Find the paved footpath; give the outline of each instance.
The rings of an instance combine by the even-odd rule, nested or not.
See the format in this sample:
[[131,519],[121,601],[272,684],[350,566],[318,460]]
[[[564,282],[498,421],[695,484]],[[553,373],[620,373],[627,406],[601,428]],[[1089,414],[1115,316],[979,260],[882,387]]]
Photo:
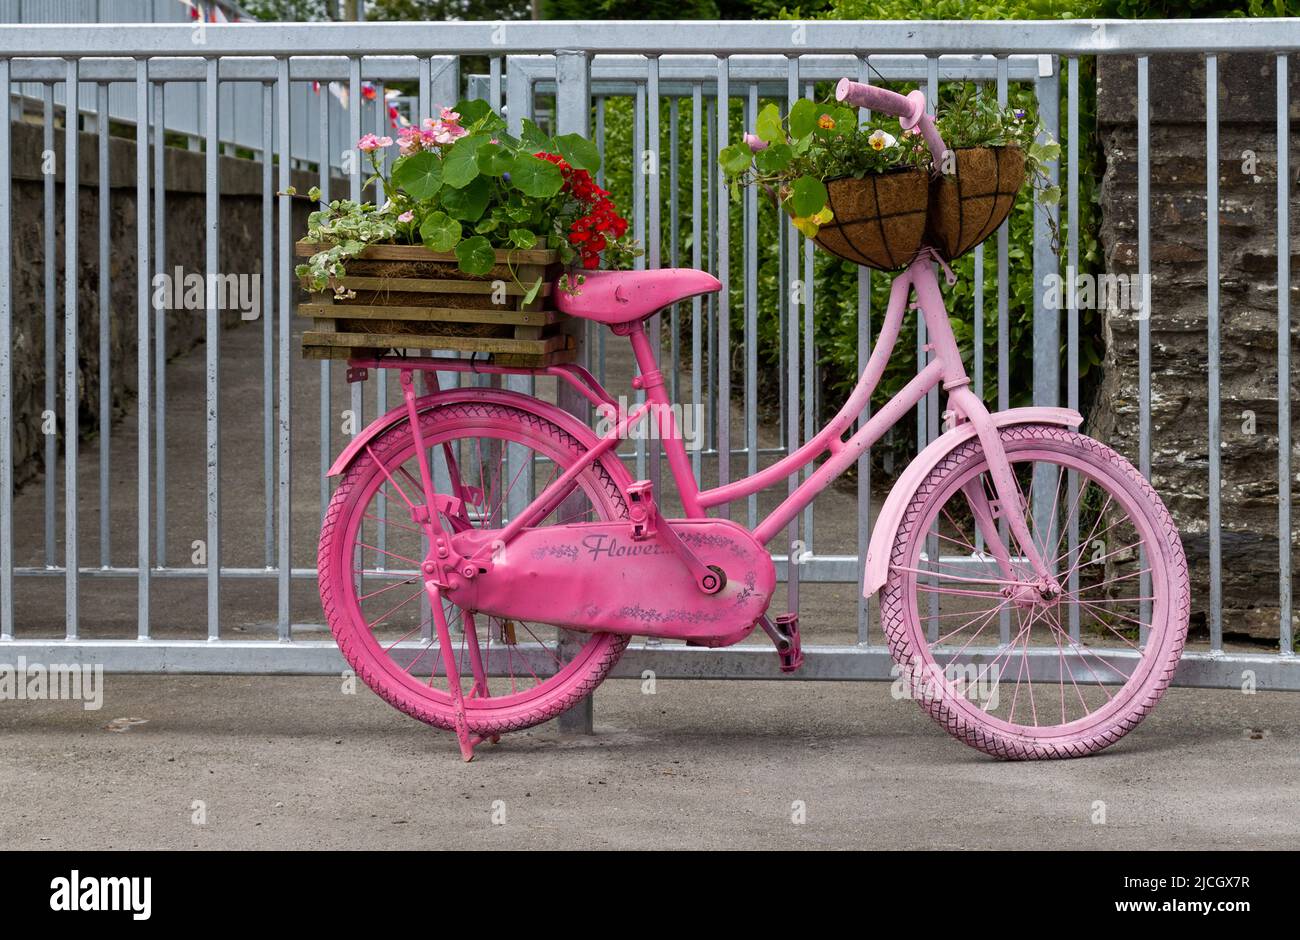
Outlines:
[[75,702],[0,702],[0,848],[635,848],[1295,848],[1300,846],[1300,696],[1174,689],[1140,728],[1107,753],[1084,760],[1037,764],[998,763],[948,738],[912,702],[892,700],[888,683],[661,681],[651,696],[634,680],[609,681],[596,695],[597,734],[568,738],[550,726],[505,738],[467,766],[458,760],[453,739],[396,713],[364,688],[344,695],[341,680],[321,678],[109,676],[102,710],[88,712]]

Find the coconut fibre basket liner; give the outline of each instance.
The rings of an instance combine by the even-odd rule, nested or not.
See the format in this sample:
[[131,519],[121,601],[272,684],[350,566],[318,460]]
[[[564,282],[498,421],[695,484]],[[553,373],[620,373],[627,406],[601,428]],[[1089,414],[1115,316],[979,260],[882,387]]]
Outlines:
[[956,167],[954,173],[942,175],[932,183],[927,239],[946,260],[952,261],[971,250],[992,235],[1010,213],[1025,179],[1025,159],[1021,149],[1014,147],[962,149],[955,151]]
[[834,216],[832,221],[820,227],[815,240],[818,245],[832,254],[861,265],[883,271],[897,270],[906,266],[921,247],[925,232],[929,195],[929,176],[924,169],[906,169],[867,175],[861,178],[844,177],[827,180],[828,204]]

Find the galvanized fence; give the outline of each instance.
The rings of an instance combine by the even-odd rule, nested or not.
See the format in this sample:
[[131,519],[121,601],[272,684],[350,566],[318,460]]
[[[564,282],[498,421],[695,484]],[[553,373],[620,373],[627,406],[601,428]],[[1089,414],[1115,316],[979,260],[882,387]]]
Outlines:
[[[1217,54],[1262,51],[1277,57],[1278,200],[1287,200],[1287,55],[1300,47],[1300,24],[1288,21],[925,23],[478,23],[207,26],[199,43],[189,27],[0,27],[0,92],[42,100],[47,150],[52,150],[56,100],[76,116],[87,84],[100,97],[125,94],[136,128],[137,379],[136,558],[110,556],[111,429],[104,415],[99,429],[101,558],[91,565],[80,550],[78,323],[88,316],[72,278],[62,286],[63,412],[58,434],[45,438],[45,531],[21,533],[43,543],[44,565],[15,563],[13,428],[41,417],[13,412],[14,325],[10,252],[0,252],[0,640],[9,656],[102,663],[110,671],[334,672],[342,663],[330,641],[296,637],[290,587],[317,574],[293,563],[295,549],[314,543],[316,529],[293,522],[291,493],[301,486],[327,500],[330,487],[316,481],[341,443],[334,434],[336,369],[320,364],[318,454],[295,449],[293,403],[296,285],[289,275],[294,241],[287,190],[298,167],[311,167],[326,193],[348,147],[365,131],[386,129],[387,111],[350,107],[312,89],[336,83],[358,104],[365,84],[416,88],[406,103],[417,121],[467,91],[504,109],[513,130],[527,117],[543,118],[556,132],[593,134],[604,149],[608,108],[626,99],[635,117],[630,150],[655,171],[631,174],[634,231],[648,248],[642,265],[687,264],[716,272],[724,290],[669,312],[671,376],[681,400],[714,403],[694,467],[726,483],[733,454],[752,472],[768,458],[796,448],[815,432],[818,396],[812,244],[784,223],[762,228],[755,195],[747,197],[741,227],[733,232],[715,154],[732,140],[737,112],[751,125],[762,101],[790,102],[839,77],[919,82],[933,102],[945,81],[989,82],[1003,103],[1014,85],[1032,86],[1047,133],[1065,140],[1061,253],[1052,246],[1048,208],[1034,210],[1034,403],[1079,407],[1079,310],[1058,311],[1045,298],[1047,274],[1079,269],[1079,106],[1081,57],[1115,55],[1138,57],[1139,281],[1150,285],[1149,55],[1182,51],[1206,56],[1207,201],[1217,205]],[[164,129],[172,85],[201,88],[206,179],[205,275],[220,276],[218,160],[226,134],[220,102],[229,89],[251,98],[258,134],[248,147],[263,161],[262,271],[281,273],[267,291],[261,348],[265,565],[223,565],[221,310],[207,308],[204,393],[206,561],[186,566],[167,542],[169,489],[164,312],[151,306],[151,280],[166,255]],[[1217,215],[1211,211],[1205,237],[1208,253],[1210,644],[1187,655],[1176,681],[1189,685],[1238,686],[1247,671],[1261,688],[1300,688],[1300,667],[1291,652],[1288,291],[1278,291],[1280,654],[1225,652],[1218,585],[1221,581]],[[800,582],[860,583],[872,509],[871,453],[858,466],[856,547],[822,543],[815,505],[790,527],[799,564],[782,555],[777,568],[797,606]],[[661,676],[751,677],[776,675],[775,655],[762,645],[707,651],[666,644],[636,644],[624,656],[619,675],[652,668]],[[1007,406],[1009,245],[1006,228],[976,256],[974,380],[984,390],[984,308],[996,309],[998,406]],[[772,240],[779,246],[777,357],[781,376],[779,422],[765,449],[759,416],[758,251]],[[809,647],[804,678],[889,678],[891,665],[866,603],[858,603],[856,642]],[[136,580],[138,640],[83,638],[82,583],[100,578]],[[159,579],[201,579],[206,590],[206,631],[195,636],[156,638],[150,591]],[[274,582],[276,639],[237,639],[223,629],[222,592],[240,578]],[[13,609],[16,578],[63,578],[66,609],[63,640],[27,636]],[[1133,366],[1139,376],[1139,466],[1150,471],[1151,317],[1160,317],[1160,297],[1145,296]],[[50,263],[44,280],[45,411],[58,412],[58,286]],[[45,176],[45,256],[78,270],[77,200],[66,200],[63,245],[55,244],[56,181]],[[0,125],[0,230],[14,238],[10,124]],[[864,362],[872,343],[871,274],[863,269],[858,281],[857,349]],[[938,392],[918,407],[915,430],[922,444],[939,432]],[[62,163],[66,192],[76,192],[81,164],[77,135],[69,133]],[[1277,283],[1289,284],[1287,212],[1278,224]],[[603,333],[591,330],[584,354],[600,374],[608,350]],[[658,477],[660,454],[642,443],[635,454],[638,475]],[[62,558],[56,516],[59,439],[64,446]],[[461,58],[487,58],[486,75],[462,75]],[[358,420],[365,409],[362,385],[351,385],[349,407]],[[733,297],[742,297],[744,334],[732,335]],[[361,166],[354,160],[347,194],[362,197]],[[983,277],[985,251],[997,253],[993,287]],[[101,239],[99,269],[112,264],[113,244]],[[732,407],[742,408],[741,441],[733,440]],[[729,366],[739,350],[742,380],[734,389]],[[383,379],[373,382],[376,408],[387,406]],[[917,337],[917,362],[928,355],[923,326]],[[752,498],[740,516],[754,523],[759,505]],[[742,265],[732,270],[733,237],[738,237]]]

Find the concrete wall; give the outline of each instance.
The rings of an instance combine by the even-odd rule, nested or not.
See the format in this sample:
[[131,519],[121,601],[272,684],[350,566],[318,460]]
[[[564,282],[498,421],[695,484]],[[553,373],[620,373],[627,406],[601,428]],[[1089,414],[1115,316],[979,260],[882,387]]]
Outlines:
[[[1277,457],[1277,240],[1276,80],[1273,56],[1236,55],[1219,57],[1219,183],[1223,573],[1225,628],[1276,639],[1278,578]],[[1193,626],[1203,622],[1208,603],[1207,303],[1205,69],[1199,56],[1151,56],[1150,212],[1152,396],[1152,479],[1180,526],[1193,572]],[[1108,272],[1137,273],[1137,188],[1136,67],[1133,59],[1099,57],[1098,124],[1107,166],[1101,188],[1102,240]],[[1105,375],[1092,419],[1097,433],[1136,462],[1138,447],[1137,309],[1104,311]],[[1293,234],[1290,294],[1293,316],[1299,308],[1300,243]],[[1300,81],[1291,81],[1291,154],[1296,154],[1295,123],[1300,114]],[[1289,213],[1292,233],[1300,213],[1300,196],[1293,185]],[[1300,470],[1300,451],[1293,456],[1293,470]],[[1298,386],[1293,373],[1291,398]]]
[[[15,476],[19,485],[39,474],[44,446],[40,418],[45,405],[45,265],[55,266],[55,345],[58,427],[64,427],[63,384],[65,284],[64,134],[60,128],[55,134],[55,257],[45,259],[43,148],[43,127],[28,123],[14,123],[13,134],[12,286]],[[108,233],[99,231],[98,137],[83,132],[80,137],[78,252],[78,391],[82,434],[96,432],[99,412],[99,256],[102,239],[110,239],[110,334],[111,406],[118,415],[135,394],[137,334],[137,257],[135,140],[110,138],[110,208]],[[220,161],[220,271],[224,274],[263,274],[262,259],[262,167],[253,161],[224,157]],[[202,153],[170,148],[166,152],[166,264],[154,266],[168,271],[179,265],[187,272],[204,272],[205,157]],[[167,314],[166,344],[169,357],[181,355],[203,340],[204,312],[173,309]],[[295,201],[294,235],[305,229],[307,204]],[[295,184],[304,192],[315,180],[295,173]],[[241,323],[236,310],[222,314],[228,327]]]

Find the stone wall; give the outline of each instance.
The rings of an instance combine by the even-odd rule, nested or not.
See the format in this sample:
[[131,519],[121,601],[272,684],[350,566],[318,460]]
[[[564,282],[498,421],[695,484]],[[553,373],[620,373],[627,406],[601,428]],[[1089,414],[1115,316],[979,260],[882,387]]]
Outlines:
[[[1277,400],[1276,81],[1273,56],[1219,56],[1219,189],[1223,578],[1225,630],[1277,638],[1278,549]],[[1194,629],[1204,625],[1208,601],[1208,443],[1205,69],[1201,56],[1153,56],[1150,60],[1151,457],[1153,482],[1179,523],[1192,569]],[[1136,67],[1133,59],[1100,57],[1098,76],[1098,126],[1107,169],[1100,189],[1105,267],[1109,273],[1137,274],[1137,184]],[[1138,310],[1104,310],[1105,373],[1091,418],[1092,431],[1136,462],[1138,451]],[[1293,185],[1289,208],[1292,236],[1290,301],[1293,316],[1300,308],[1295,278],[1300,275],[1299,202]],[[1293,78],[1289,94],[1292,129],[1300,112],[1300,82]],[[1297,171],[1295,130],[1291,130],[1292,173]],[[1293,471],[1300,471],[1300,454],[1293,455]],[[1293,362],[1299,365],[1292,327]],[[1293,373],[1291,398],[1295,401],[1297,384]]]
[[[136,391],[137,305],[135,140],[110,138],[110,231],[99,232],[98,137],[82,132],[79,142],[78,305],[78,388],[82,434],[97,431],[99,409],[99,255],[102,238],[110,239],[110,330],[111,408],[120,416]],[[19,485],[40,473],[43,448],[41,418],[45,400],[45,300],[43,127],[23,122],[13,124],[12,280],[15,478]],[[262,274],[262,169],[255,161],[224,157],[220,161],[220,272]],[[205,156],[200,152],[166,149],[166,272],[179,265],[187,272],[204,272]],[[55,132],[56,197],[55,222],[55,326],[58,427],[63,428],[65,205],[63,130]],[[203,340],[203,311],[169,311],[165,339],[169,358],[185,353]],[[294,233],[305,229],[306,205],[295,201]],[[222,314],[227,328],[241,323],[237,310]],[[315,181],[304,174],[295,174],[295,184],[303,191]]]

